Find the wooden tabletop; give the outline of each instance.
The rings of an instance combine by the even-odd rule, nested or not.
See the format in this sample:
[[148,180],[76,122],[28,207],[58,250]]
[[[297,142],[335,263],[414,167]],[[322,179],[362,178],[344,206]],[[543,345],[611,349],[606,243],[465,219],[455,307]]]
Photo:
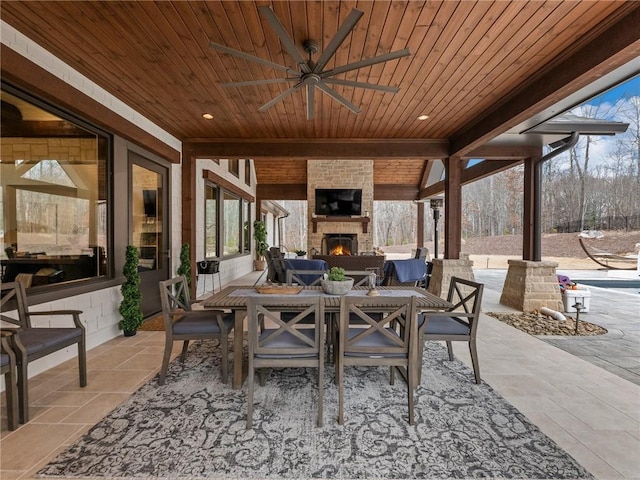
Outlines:
[[[202,302],[203,306],[207,308],[212,308],[238,310],[246,310],[247,297],[251,295],[261,296],[251,284],[246,286],[229,286],[211,296]],[[392,296],[397,296],[402,291],[406,291],[408,295],[414,295],[418,298],[417,305],[418,310],[445,310],[452,307],[451,303],[419,287],[405,286],[381,286],[376,288],[382,297],[386,294]],[[315,286],[313,287],[305,287],[298,295],[284,295],[280,296],[283,300],[283,306],[286,306],[286,298],[301,295],[321,295],[325,300],[325,311],[339,311],[341,295],[328,295],[323,292],[321,287]],[[354,287],[352,291],[364,292],[368,291],[368,287]]]

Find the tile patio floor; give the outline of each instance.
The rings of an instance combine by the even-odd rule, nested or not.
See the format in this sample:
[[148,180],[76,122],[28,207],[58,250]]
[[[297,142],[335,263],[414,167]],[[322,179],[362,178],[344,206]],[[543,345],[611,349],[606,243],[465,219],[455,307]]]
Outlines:
[[[478,342],[482,378],[520,410],[595,476],[601,479],[640,479],[640,386],[566,351],[484,315],[479,329]],[[77,386],[77,370],[75,361],[68,362],[33,378],[30,383],[32,421],[13,432],[8,432],[3,411],[0,451],[0,479],[5,480],[28,479],[66,446],[71,444],[99,420],[157,373],[161,360],[164,337],[163,332],[139,332],[136,337],[114,339],[88,352],[89,384],[84,390]],[[507,310],[498,304],[499,294],[488,281],[483,307],[485,311]],[[468,352],[464,345],[455,344],[456,355],[469,365]],[[256,275],[249,275],[237,284],[254,283]],[[175,355],[181,346],[176,345]]]

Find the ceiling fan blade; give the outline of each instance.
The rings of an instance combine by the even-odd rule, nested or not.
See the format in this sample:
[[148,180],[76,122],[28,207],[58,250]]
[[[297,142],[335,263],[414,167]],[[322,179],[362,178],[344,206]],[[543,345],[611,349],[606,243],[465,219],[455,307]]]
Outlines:
[[315,90],[313,85],[306,85],[307,101],[306,108],[306,112],[307,120],[312,120],[314,117],[314,104]]
[[288,89],[283,92],[272,100],[261,106],[258,110],[262,112],[265,111],[273,106],[278,102],[294,92],[302,86],[302,82],[299,83]]
[[315,73],[321,72],[325,65],[333,56],[360,19],[364,15],[363,11],[354,8],[349,14],[341,26],[319,58],[316,65],[314,66],[313,71]]
[[354,113],[358,114],[361,110],[345,98],[340,95],[335,91],[326,85],[322,82],[318,82],[316,86]]
[[273,68],[277,70],[281,70],[294,75],[298,74],[298,72],[287,67],[255,56],[244,53],[238,50],[236,50],[214,42],[210,42],[210,47],[222,52],[250,61],[257,63]]
[[385,62],[398,58],[410,55],[410,50],[407,48],[381,55],[342,66],[329,71],[323,72],[319,75],[324,78],[332,76],[341,73]]
[[264,5],[257,8],[268,22],[281,41],[287,51],[294,59],[303,73],[310,73],[311,71],[310,67],[300,53],[297,47],[269,5]]
[[268,79],[251,81],[231,82],[225,83],[221,83],[220,86],[225,87],[236,87],[258,85],[283,83],[295,81],[299,81],[299,78],[281,78],[277,79]]
[[378,90],[391,93],[397,93],[400,89],[396,87],[385,86],[361,82],[346,80],[330,78],[325,78],[321,80],[326,83],[332,84],[336,84],[354,87]]

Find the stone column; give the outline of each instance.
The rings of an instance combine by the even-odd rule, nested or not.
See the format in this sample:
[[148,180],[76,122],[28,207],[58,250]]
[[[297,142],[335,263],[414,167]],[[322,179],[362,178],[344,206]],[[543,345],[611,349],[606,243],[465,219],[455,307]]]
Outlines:
[[446,298],[449,289],[450,279],[454,276],[468,280],[475,281],[475,279],[472,268],[474,263],[470,260],[468,254],[461,254],[462,259],[433,259],[433,267],[429,284],[428,291],[442,298]]
[[545,307],[555,310],[562,311],[563,307],[560,289],[558,284],[556,270],[558,263],[547,261],[512,260],[508,260],[509,266],[502,292],[500,303],[524,312],[529,312]]

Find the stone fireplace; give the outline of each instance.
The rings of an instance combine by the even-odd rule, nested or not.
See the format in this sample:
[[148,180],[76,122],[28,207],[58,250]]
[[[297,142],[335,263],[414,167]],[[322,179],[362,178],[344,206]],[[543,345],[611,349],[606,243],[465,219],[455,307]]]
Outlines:
[[[308,222],[307,251],[321,253],[327,255],[330,250],[324,235],[329,235],[350,240],[348,247],[352,255],[373,250],[373,219],[371,218],[373,210],[373,160],[308,160],[307,165],[307,194]],[[362,217],[323,217],[315,215],[315,192],[317,188],[324,189],[329,188],[362,189]]]
[[358,247],[357,234],[329,233],[323,235],[321,249],[321,254],[326,255],[356,255],[358,252]]

